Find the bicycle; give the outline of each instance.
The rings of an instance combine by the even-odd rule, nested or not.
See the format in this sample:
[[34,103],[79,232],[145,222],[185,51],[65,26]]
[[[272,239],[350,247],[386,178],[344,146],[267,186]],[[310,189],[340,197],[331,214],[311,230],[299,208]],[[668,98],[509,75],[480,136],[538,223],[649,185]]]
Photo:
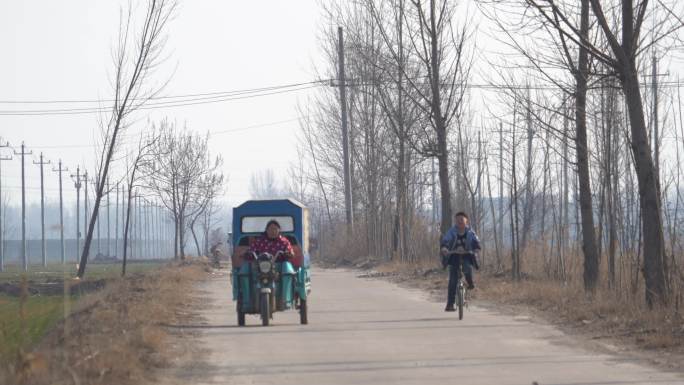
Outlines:
[[[459,320],[462,320],[464,315],[464,308],[468,308],[468,291],[467,286],[464,282],[465,276],[463,272],[463,263],[464,257],[472,253],[460,247],[454,250],[449,250],[444,258],[447,258],[451,255],[455,255],[459,256],[459,261],[460,267],[459,272],[457,289],[456,296],[456,300],[458,307],[458,312]],[[444,260],[442,265],[445,265]]]

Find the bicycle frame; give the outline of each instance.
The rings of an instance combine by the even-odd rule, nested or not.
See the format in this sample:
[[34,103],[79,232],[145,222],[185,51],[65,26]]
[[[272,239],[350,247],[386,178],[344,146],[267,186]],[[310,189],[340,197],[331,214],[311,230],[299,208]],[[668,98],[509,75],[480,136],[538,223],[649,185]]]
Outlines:
[[459,269],[457,291],[457,302],[458,306],[459,320],[462,320],[464,315],[464,308],[468,307],[467,297],[468,289],[464,282],[465,275],[464,274],[464,257],[470,254],[469,252],[460,250],[452,250],[447,252],[447,256],[453,255],[457,255],[459,258],[458,264],[460,265]]

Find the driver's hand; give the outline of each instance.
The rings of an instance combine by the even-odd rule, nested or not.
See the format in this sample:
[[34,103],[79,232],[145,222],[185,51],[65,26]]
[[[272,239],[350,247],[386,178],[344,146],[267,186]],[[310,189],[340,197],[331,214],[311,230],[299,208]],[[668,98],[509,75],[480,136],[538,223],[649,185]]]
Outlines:
[[442,247],[440,250],[441,257],[442,256],[447,256],[448,252],[448,249],[446,247]]

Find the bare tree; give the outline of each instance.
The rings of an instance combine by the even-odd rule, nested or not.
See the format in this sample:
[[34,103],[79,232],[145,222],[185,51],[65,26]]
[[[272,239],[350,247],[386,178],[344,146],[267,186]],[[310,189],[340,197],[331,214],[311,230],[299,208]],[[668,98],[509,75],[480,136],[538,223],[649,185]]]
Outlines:
[[130,124],[129,117],[159,92],[161,88],[149,90],[145,86],[153,70],[160,62],[165,40],[163,33],[174,11],[176,4],[173,0],[148,0],[141,26],[138,32],[133,31],[133,5],[129,4],[128,10],[121,18],[114,62],[115,75],[113,105],[107,121],[103,126],[102,135],[103,140],[97,168],[97,179],[98,183],[95,193],[95,199],[77,275],[81,279],[85,272],[94,230],[111,165],[118,147],[120,137]]
[[207,150],[203,164],[202,176],[191,188],[192,199],[188,212],[189,224],[189,228],[196,246],[198,256],[203,254],[201,250],[195,229],[195,225],[200,218],[204,218],[206,224],[204,233],[205,239],[208,235],[208,230],[211,217],[215,210],[215,200],[223,190],[224,182],[224,176],[219,170],[223,163],[222,157],[218,156],[213,159]]
[[132,212],[132,205],[135,198],[139,197],[140,191],[144,187],[149,176],[144,173],[149,170],[147,163],[152,161],[158,155],[153,152],[157,150],[156,143],[159,139],[158,133],[153,125],[151,129],[146,133],[141,133],[138,143],[137,151],[133,155],[126,174],[126,188],[127,192],[126,209],[125,217],[123,219],[123,249],[122,276],[126,274],[128,250],[130,223]]
[[270,168],[265,170],[252,173],[249,184],[249,191],[252,197],[257,199],[270,198],[274,198],[284,195],[276,179],[274,171]]
[[[453,124],[460,122],[471,66],[467,45],[469,34],[466,27],[456,28],[454,18],[457,3],[451,0],[414,0],[411,7],[403,17],[405,22],[411,23],[406,28],[408,42],[416,59],[422,67],[421,75],[418,79],[404,67],[400,67],[408,86],[417,92],[416,98],[412,100],[422,111],[428,119],[433,132],[420,139],[427,154],[437,157],[441,203],[441,217],[440,232],[445,233],[451,225],[451,191],[449,173],[448,131]],[[400,53],[390,39],[386,28],[382,27],[380,31],[394,60],[401,63]],[[368,4],[375,19],[382,26],[381,12],[373,0],[368,0]]]
[[[222,163],[221,157],[211,158],[208,152],[208,135],[203,137],[186,130],[178,131],[174,123],[165,120],[160,123],[160,139],[156,142],[155,149],[156,158],[147,164],[150,188],[170,213],[174,221],[174,253],[176,258],[185,259],[186,232],[192,220],[206,208],[210,200],[214,198],[222,186],[223,178],[217,171]],[[209,201],[202,194],[211,192]]]

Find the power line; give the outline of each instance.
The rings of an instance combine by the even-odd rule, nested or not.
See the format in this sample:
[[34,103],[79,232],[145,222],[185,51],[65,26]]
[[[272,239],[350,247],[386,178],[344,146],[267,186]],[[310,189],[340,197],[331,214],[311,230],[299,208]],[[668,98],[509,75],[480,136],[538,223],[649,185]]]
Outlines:
[[[220,91],[145,98],[135,98],[130,100],[140,104],[139,110],[148,110],[225,102],[300,91],[320,87],[326,84],[333,86],[340,86],[335,83],[336,79],[320,80],[257,88],[228,91]],[[102,113],[108,111],[112,107],[92,107],[71,108],[0,110],[0,116],[33,116],[56,115],[72,115]],[[460,85],[465,89],[477,89],[485,91],[518,90],[558,90],[558,86],[533,85],[464,83]],[[0,104],[69,104],[114,102],[114,100],[85,100],[1,100]],[[346,86],[356,86],[386,84],[393,83],[389,80],[381,80],[351,79],[345,82]],[[678,81],[668,81],[659,83],[662,88],[682,88],[682,83]],[[446,86],[458,86],[459,84],[442,83]],[[418,77],[411,80],[421,80],[425,77]],[[599,89],[604,86],[597,86],[589,89]],[[150,103],[144,103],[150,101],[158,101]]]
[[[237,95],[227,94],[223,94],[215,96],[210,96],[167,101],[163,101],[155,103],[142,104],[136,109],[143,110],[149,110],[165,108],[171,108],[195,105],[215,103],[247,99],[301,91],[322,86],[322,83],[318,82],[317,83],[300,86],[275,88],[266,92],[257,92]],[[101,113],[110,110],[110,107],[89,107],[85,108],[38,109],[6,110],[0,110],[0,115],[9,116],[32,116],[55,115],[71,115]]]
[[[217,91],[201,93],[195,93],[175,95],[150,97],[151,98],[131,98],[130,101],[143,100],[161,100],[183,98],[210,97],[237,95],[268,91],[279,89],[318,84],[324,84],[329,82],[329,78],[324,80],[320,80],[305,82],[293,83],[256,88],[244,89],[228,91]],[[0,100],[0,104],[57,104],[80,103],[94,103],[113,102],[116,100],[110,99],[70,100],[67,99],[63,100]]]
[[[219,135],[228,133],[237,132],[258,128],[273,126],[285,123],[293,122],[298,121],[302,118],[306,118],[306,116],[277,121],[269,122],[246,126],[235,128],[220,130],[211,130],[207,132],[211,135]],[[75,144],[73,145],[56,145],[32,146],[32,148],[43,149],[77,148],[91,148],[99,146],[95,144]]]

